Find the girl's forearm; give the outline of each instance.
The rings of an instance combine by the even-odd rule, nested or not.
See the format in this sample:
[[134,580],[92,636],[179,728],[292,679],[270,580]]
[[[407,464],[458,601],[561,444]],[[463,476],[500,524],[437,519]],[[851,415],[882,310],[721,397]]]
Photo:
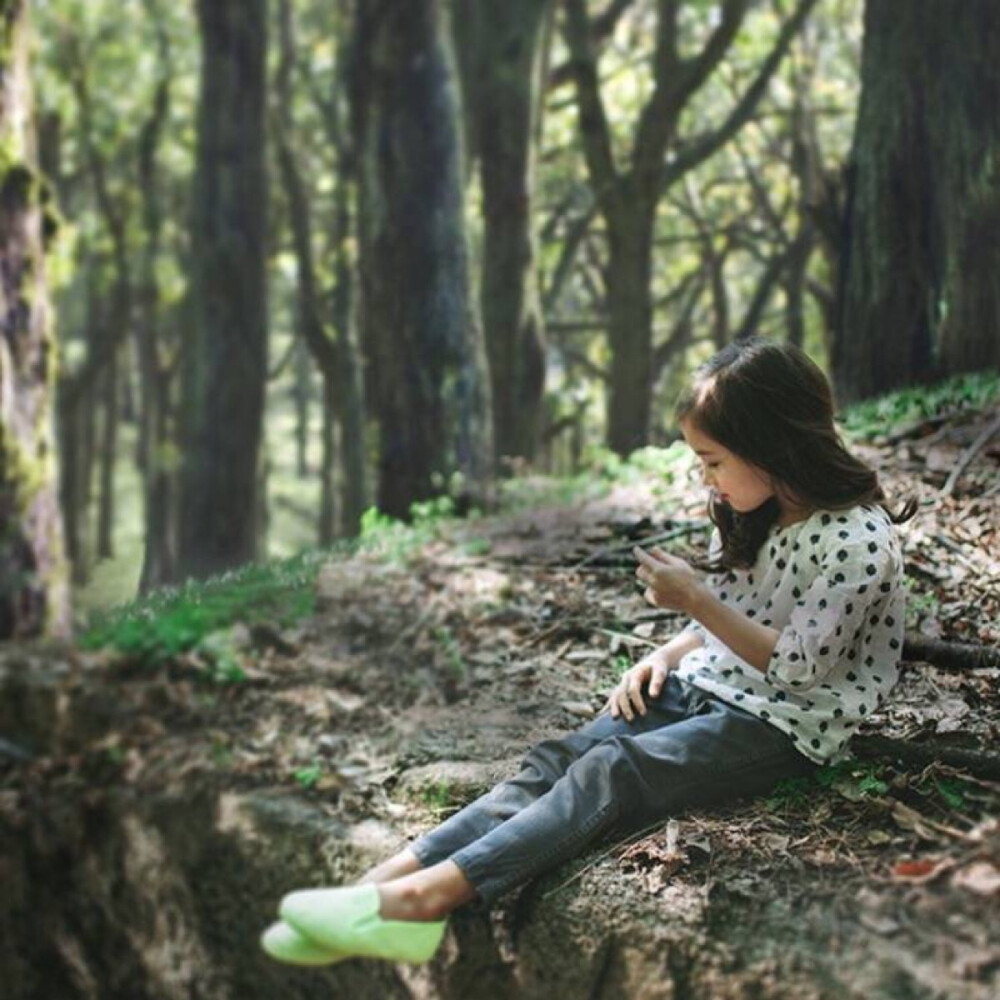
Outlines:
[[675,669],[685,654],[703,645],[702,637],[695,632],[679,632],[665,644],[654,651],[664,659],[668,669]]
[[737,655],[755,669],[764,674],[780,635],[778,630],[756,623],[740,612],[725,605],[708,587],[702,586],[696,591],[691,600],[688,613]]

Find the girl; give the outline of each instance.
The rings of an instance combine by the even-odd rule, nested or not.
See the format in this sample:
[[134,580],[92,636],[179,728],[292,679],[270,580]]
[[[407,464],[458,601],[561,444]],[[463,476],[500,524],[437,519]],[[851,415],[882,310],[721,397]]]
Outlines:
[[889,511],[876,472],[846,451],[835,428],[832,393],[824,374],[800,349],[752,337],[727,347],[698,369],[675,414],[684,438],[703,463],[712,531],[706,581],[682,560],[657,549],[635,549],[636,575],[650,604],[681,612],[691,620],[675,637],[625,672],[598,718],[569,735],[540,742],[523,759],[522,770],[371,871],[354,886],[293,891],[280,902],[280,920],[264,933],[261,946],[275,958],[299,964],[328,964],[353,955],[413,962],[429,960],[441,941],[449,911],[476,898],[486,903],[575,855],[602,836],[636,831],[683,808],[768,792],[780,778],[804,774],[842,758],[854,727],[886,699],[896,682],[903,635],[903,562],[895,525],[916,512],[912,499],[895,515]]

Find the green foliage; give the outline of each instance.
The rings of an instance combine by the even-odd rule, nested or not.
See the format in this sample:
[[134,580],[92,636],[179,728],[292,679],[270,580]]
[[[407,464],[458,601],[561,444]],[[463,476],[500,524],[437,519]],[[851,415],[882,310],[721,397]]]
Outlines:
[[422,789],[421,798],[424,804],[436,811],[443,811],[455,807],[454,793],[445,779],[428,782]]
[[851,406],[843,415],[843,426],[848,435],[858,439],[865,439],[888,433],[894,429],[931,417],[982,408],[1000,396],[1000,372],[992,371],[960,375],[930,386],[911,387]]
[[404,562],[424,545],[440,536],[442,527],[447,523],[457,519],[454,514],[455,506],[453,499],[446,494],[423,501],[413,502],[410,506],[410,524],[382,513],[374,506],[367,509],[361,517],[359,549],[382,555],[395,564]]
[[624,673],[632,666],[632,662],[629,656],[625,654],[617,654],[614,659],[613,664],[613,668],[616,680],[621,678]]
[[922,620],[927,617],[936,618],[940,612],[940,601],[934,592],[920,592],[915,589],[924,585],[910,577],[905,577],[903,583],[907,591],[905,607],[905,626],[909,629],[916,629]]
[[462,681],[467,677],[468,669],[462,656],[459,644],[450,627],[446,625],[435,626],[431,631],[432,636],[442,649],[448,668],[455,680]]
[[295,770],[293,774],[295,779],[301,787],[306,789],[311,788],[319,781],[322,773],[321,767],[316,762],[311,765]]
[[812,775],[781,779],[765,802],[772,811],[806,806],[814,802],[817,795],[827,790],[835,791],[852,802],[868,797],[885,795],[890,789],[883,777],[886,765],[876,761],[847,760],[821,768]]
[[284,627],[314,613],[315,575],[319,564],[333,555],[332,550],[316,549],[288,559],[249,565],[203,581],[190,580],[178,587],[160,589],[119,607],[93,614],[78,642],[83,649],[111,648],[146,663],[157,664],[201,645],[214,665],[209,676],[223,683],[241,679],[242,669],[234,652],[224,646],[222,640],[207,640],[208,636],[237,622],[267,621]]

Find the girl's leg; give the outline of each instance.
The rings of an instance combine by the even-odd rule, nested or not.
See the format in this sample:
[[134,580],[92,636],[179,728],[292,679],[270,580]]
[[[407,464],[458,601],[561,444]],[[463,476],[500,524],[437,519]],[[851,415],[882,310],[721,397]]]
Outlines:
[[417,867],[428,868],[443,861],[505,822],[546,794],[574,762],[604,741],[615,736],[651,731],[686,718],[692,689],[670,674],[656,699],[647,699],[647,712],[630,723],[620,717],[614,720],[607,711],[588,724],[562,737],[541,741],[530,750],[522,762],[522,770],[513,778],[502,782],[428,833],[416,839],[402,852],[365,875],[361,881],[379,881],[408,874]]
[[[680,809],[766,792],[782,777],[813,772],[818,767],[801,754],[787,735],[752,715],[699,692],[693,696],[688,719],[645,732],[633,722],[634,734],[610,736],[572,763],[563,776],[543,796],[450,857],[476,895],[489,904],[502,894],[577,854],[582,848],[614,828],[620,835],[637,830]],[[403,877],[387,889],[386,907],[392,907],[392,895],[409,892],[422,897],[425,906],[437,913],[452,900],[462,898],[462,884],[450,868],[439,864],[425,872]]]

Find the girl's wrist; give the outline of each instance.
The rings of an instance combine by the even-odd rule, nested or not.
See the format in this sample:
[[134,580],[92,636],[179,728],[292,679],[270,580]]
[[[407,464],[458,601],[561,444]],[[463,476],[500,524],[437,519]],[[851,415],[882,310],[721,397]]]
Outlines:
[[701,622],[701,616],[704,612],[705,606],[707,602],[713,599],[713,595],[709,588],[703,583],[699,583],[689,590],[686,605],[682,610],[686,614],[697,621]]

